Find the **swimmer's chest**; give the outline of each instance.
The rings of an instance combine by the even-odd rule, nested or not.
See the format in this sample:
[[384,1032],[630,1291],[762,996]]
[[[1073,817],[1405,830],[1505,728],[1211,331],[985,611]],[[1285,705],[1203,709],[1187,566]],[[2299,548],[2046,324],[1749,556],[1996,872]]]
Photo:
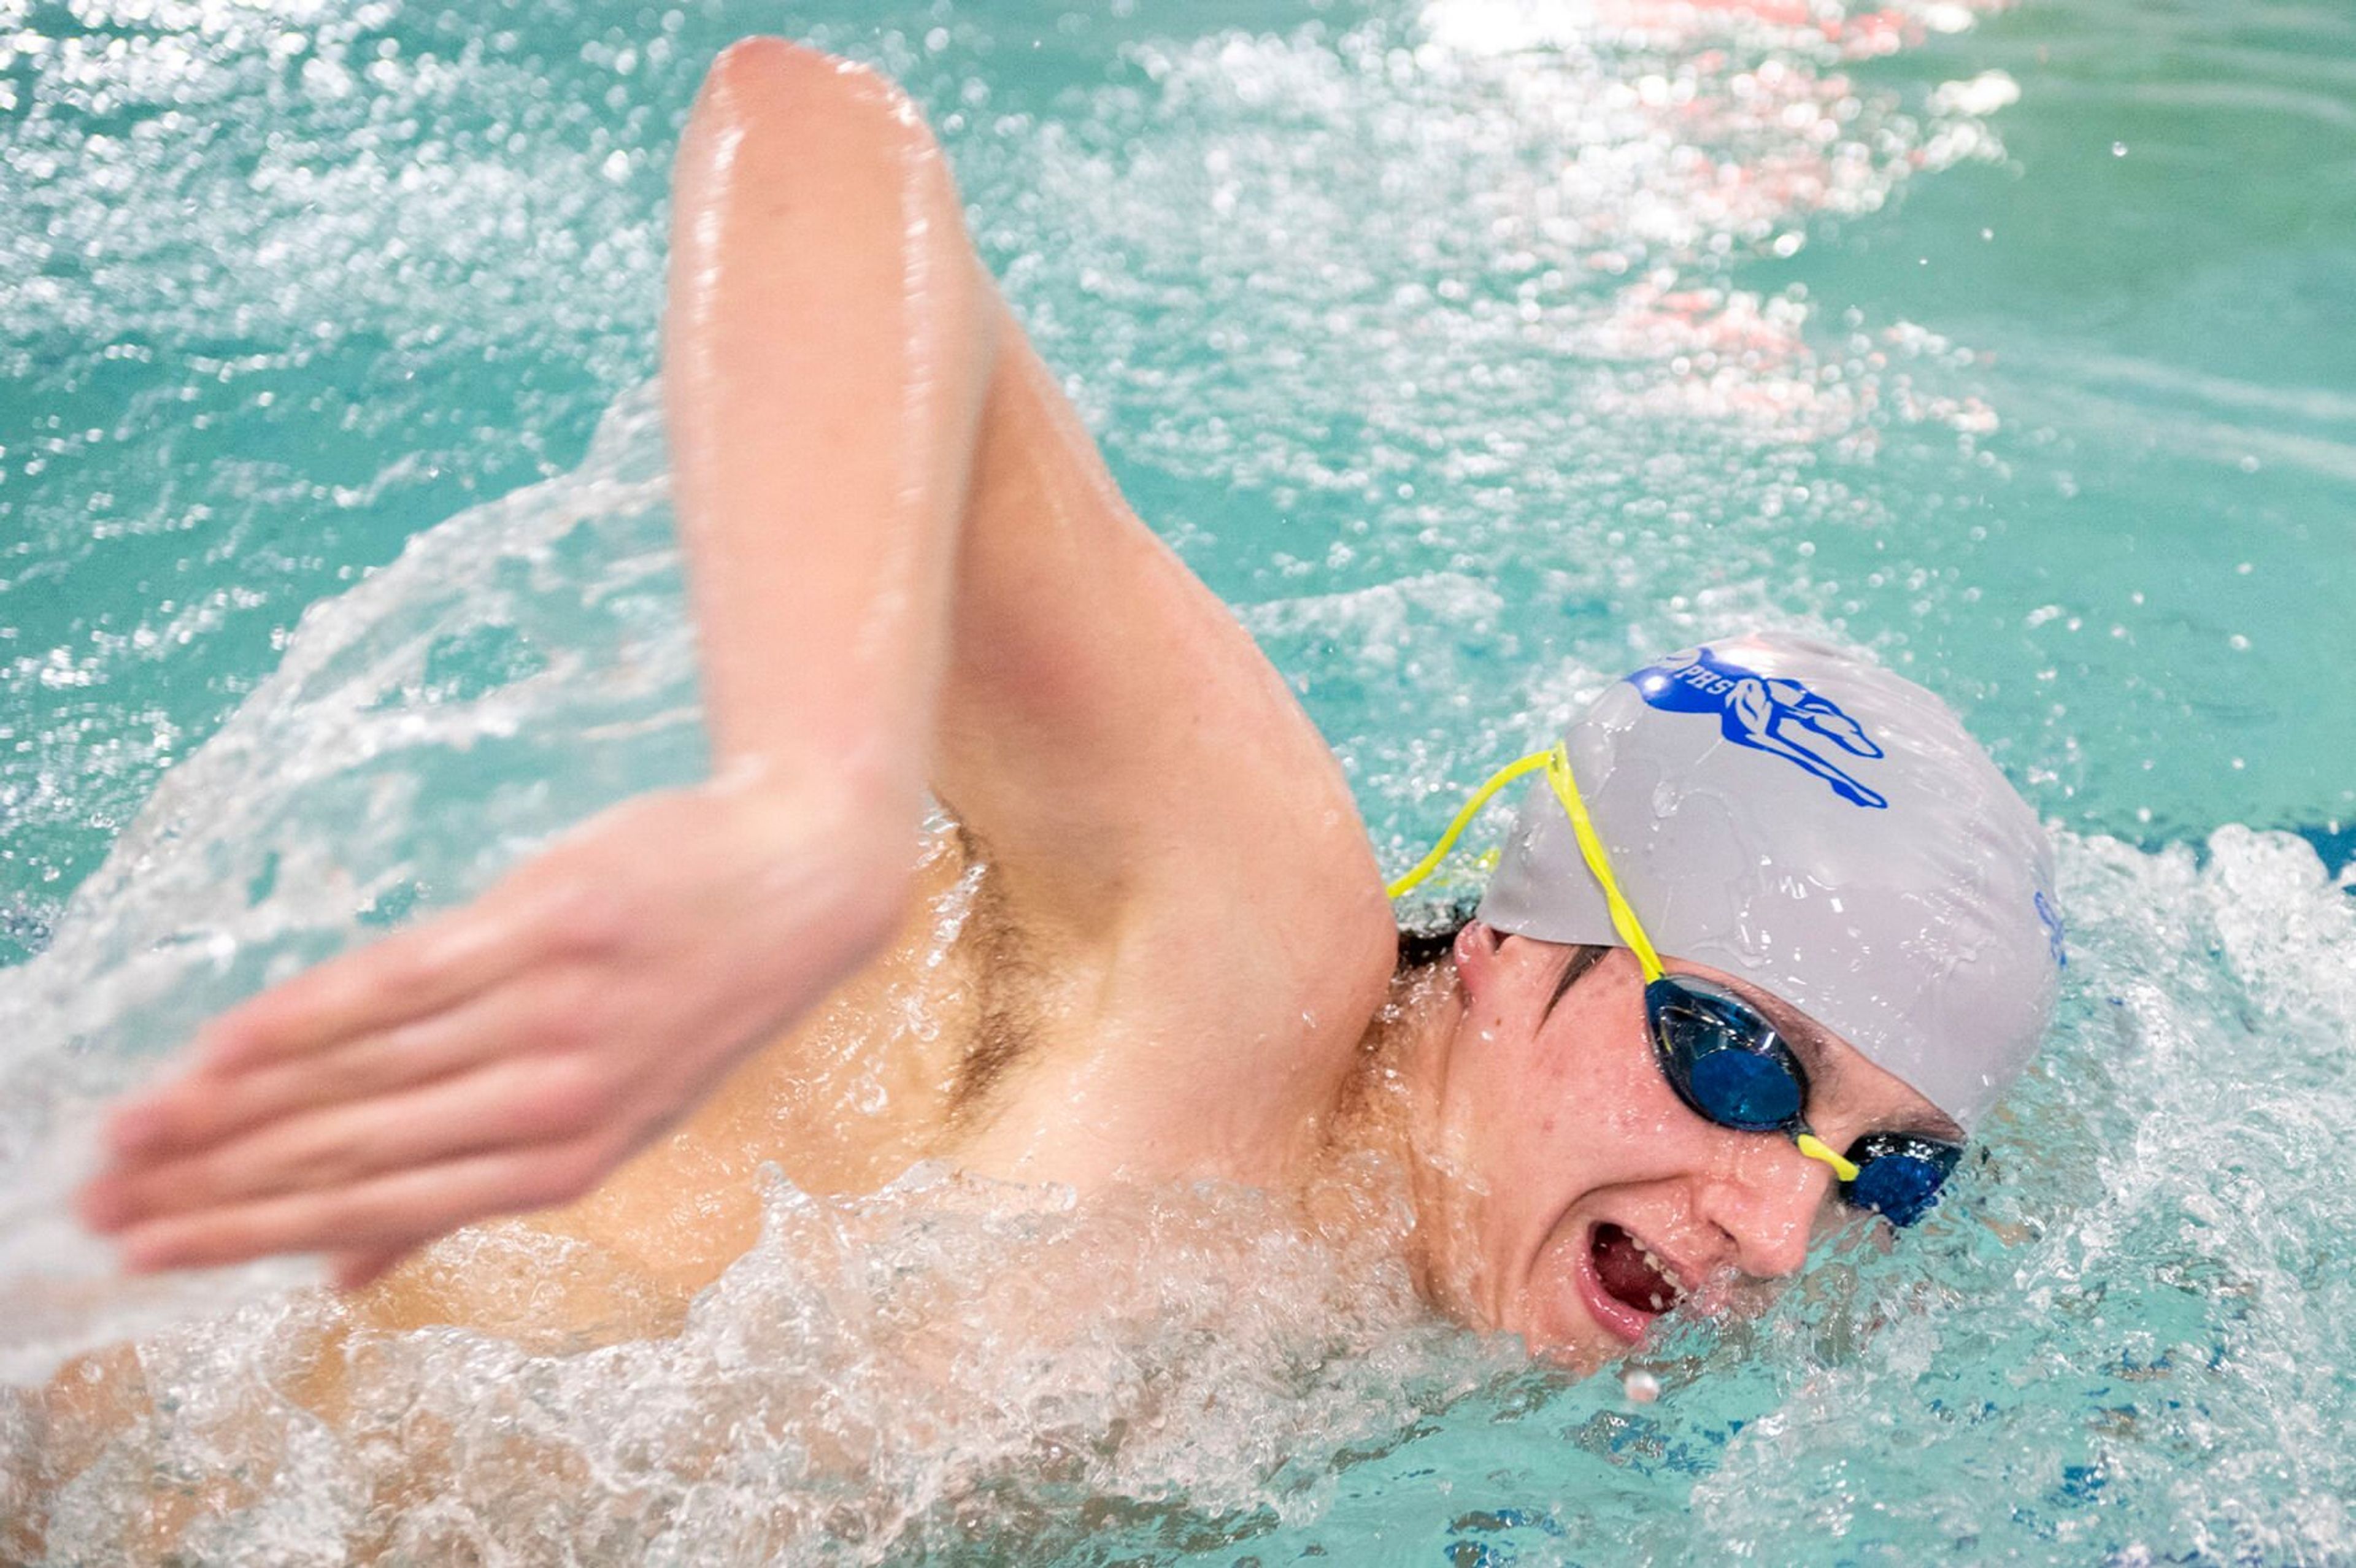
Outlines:
[[[820,1198],[873,1192],[927,1158],[997,1179],[1094,1187],[1107,1180],[1272,1179],[1290,1150],[1279,1146],[1298,1115],[1270,1109],[1288,1093],[1340,1074],[1339,1058],[1355,1056],[1355,1037],[1252,1040],[1247,1073],[1206,1072],[1204,1040],[1181,1004],[1122,981],[1117,955],[1056,953],[1033,941],[997,895],[978,848],[951,829],[932,841],[904,928],[885,953],[802,1023],[751,1056],[689,1120],[656,1142],[584,1200],[521,1222],[567,1246],[568,1289],[519,1290],[491,1250],[465,1270],[405,1268],[387,1282],[366,1314],[389,1327],[460,1320],[509,1332],[561,1328],[559,1318],[610,1322],[598,1335],[656,1332],[759,1236],[765,1166]],[[508,1271],[538,1267],[517,1252]]]
[[[1269,1130],[1291,1119],[1269,1109],[1308,1080],[1338,1078],[1355,1058],[1365,1019],[1322,1033],[1237,966],[1232,987],[1188,987],[1163,983],[1172,939],[1130,934],[1092,945],[1049,941],[1009,902],[980,847],[951,828],[934,841],[908,919],[888,953],[799,1028],[755,1057],[674,1143],[681,1158],[722,1161],[724,1179],[772,1160],[802,1190],[822,1195],[872,1191],[925,1158],[998,1179],[1089,1187],[1108,1179],[1262,1179]],[[1238,932],[1231,921],[1189,919],[1170,923],[1219,944]]]

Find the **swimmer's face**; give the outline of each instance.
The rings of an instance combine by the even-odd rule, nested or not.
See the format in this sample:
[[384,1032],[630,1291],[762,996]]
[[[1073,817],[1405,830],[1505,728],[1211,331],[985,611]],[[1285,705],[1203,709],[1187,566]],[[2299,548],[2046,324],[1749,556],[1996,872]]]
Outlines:
[[[1455,944],[1463,1006],[1427,1110],[1420,1223],[1429,1287],[1441,1305],[1471,1321],[1523,1335],[1534,1349],[1587,1371],[1633,1348],[1662,1313],[1682,1305],[1705,1310],[1740,1277],[1772,1278],[1796,1273],[1818,1228],[1850,1221],[1827,1166],[1802,1156],[1788,1136],[1723,1129],[1682,1105],[1655,1061],[1646,1031],[1641,973],[1632,955],[1614,948],[1557,999],[1558,985],[1576,949],[1501,934],[1475,923]],[[1717,971],[1671,962],[1670,967],[1726,983],[1776,1022],[1811,1072],[1806,1114],[1815,1132],[1837,1150],[1870,1130],[1906,1130],[1958,1136],[1951,1122],[1902,1083],[1780,1002]]]

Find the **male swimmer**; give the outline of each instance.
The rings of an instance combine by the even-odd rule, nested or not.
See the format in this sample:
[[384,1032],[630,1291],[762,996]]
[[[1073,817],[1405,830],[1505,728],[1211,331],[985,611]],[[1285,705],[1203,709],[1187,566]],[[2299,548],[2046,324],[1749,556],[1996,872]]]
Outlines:
[[[908,101],[877,76],[779,41],[748,40],[718,59],[680,152],[663,383],[716,763],[708,784],[640,798],[583,826],[474,903],[277,987],[208,1027],[186,1077],[121,1109],[81,1211],[140,1270],[319,1250],[395,1322],[468,1316],[468,1283],[392,1265],[453,1227],[504,1212],[593,1243],[630,1282],[683,1301],[754,1239],[763,1161],[815,1192],[871,1189],[923,1157],[1009,1180],[1078,1186],[1220,1179],[1306,1192],[1342,1154],[1374,1147],[1407,1173],[1414,1275],[1435,1306],[1589,1367],[1638,1341],[1657,1316],[1719,1280],[1793,1273],[1820,1223],[1870,1211],[1904,1223],[1929,1207],[1973,1124],[2034,1050],[2056,989],[2050,855],[2033,816],[1935,699],[1850,655],[1784,637],[1734,637],[1659,661],[1612,688],[1560,741],[1506,770],[1526,798],[1478,914],[1426,962],[1403,964],[1390,900],[1340,768],[1281,679],[1226,610],[1125,507],[1085,432],[978,264],[941,154]],[[970,869],[978,880],[963,934],[937,963],[927,898]],[[928,796],[955,816],[955,846],[917,864]],[[883,1111],[855,1106],[852,1082],[886,1088]],[[937,1029],[895,1029],[911,998]]]

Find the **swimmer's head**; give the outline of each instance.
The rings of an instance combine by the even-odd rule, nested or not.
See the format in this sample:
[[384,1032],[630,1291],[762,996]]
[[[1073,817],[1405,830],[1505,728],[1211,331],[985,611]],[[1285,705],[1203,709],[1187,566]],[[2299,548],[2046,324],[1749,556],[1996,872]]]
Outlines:
[[[1621,891],[1662,954],[1732,976],[1809,1016],[1968,1130],[2034,1054],[2050,1018],[2064,958],[2050,846],[2034,815],[1944,705],[1924,689],[1851,653],[1784,635],[1754,635],[1714,642],[1636,670],[1600,697],[1566,735],[1567,756]],[[1494,930],[1556,944],[1620,945],[1610,910],[1554,789],[1534,780],[1477,913]]]

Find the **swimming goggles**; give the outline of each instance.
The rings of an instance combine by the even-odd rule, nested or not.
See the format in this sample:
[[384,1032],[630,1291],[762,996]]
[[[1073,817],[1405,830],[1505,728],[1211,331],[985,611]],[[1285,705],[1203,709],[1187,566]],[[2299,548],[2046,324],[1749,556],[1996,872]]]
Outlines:
[[1804,1120],[1808,1082],[1801,1063],[1769,1019],[1730,989],[1701,977],[1668,974],[1633,911],[1620,892],[1571,771],[1565,744],[1518,759],[1495,773],[1474,793],[1423,860],[1386,890],[1394,900],[1431,876],[1478,812],[1505,786],[1541,768],[1572,823],[1584,859],[1604,895],[1615,932],[1644,969],[1647,1023],[1656,1061],[1680,1102],[1710,1122],[1738,1131],[1786,1133],[1803,1154],[1834,1170],[1844,1201],[1907,1226],[1922,1217],[1961,1157],[1961,1146],[1915,1134],[1874,1132],[1857,1138],[1844,1157],[1818,1139]]

